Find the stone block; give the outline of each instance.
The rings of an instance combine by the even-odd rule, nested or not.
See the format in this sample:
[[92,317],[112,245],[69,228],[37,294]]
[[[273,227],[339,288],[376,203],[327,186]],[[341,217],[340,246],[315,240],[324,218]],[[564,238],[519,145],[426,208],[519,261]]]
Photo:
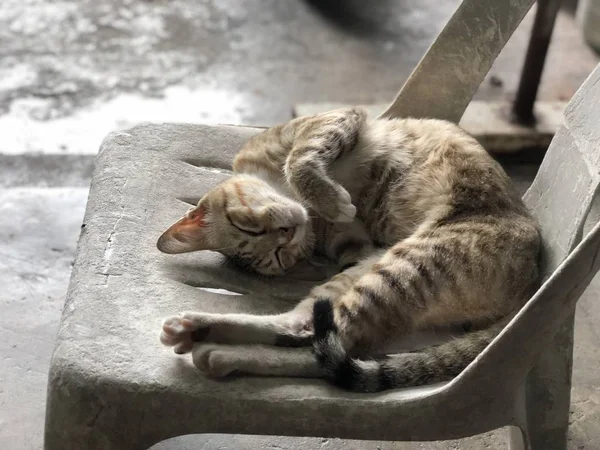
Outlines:
[[[466,109],[459,125],[475,137],[490,153],[498,155],[511,155],[523,151],[529,153],[533,151],[539,155],[547,149],[554,135],[563,121],[563,114],[566,103],[562,102],[538,102],[535,106],[536,124],[531,127],[524,126],[514,123],[510,119],[510,112],[511,104],[507,102],[492,102],[472,101]],[[296,117],[314,114],[353,105],[339,103],[303,103],[295,106],[293,112]],[[383,104],[363,105],[370,117],[378,117],[388,105]]]

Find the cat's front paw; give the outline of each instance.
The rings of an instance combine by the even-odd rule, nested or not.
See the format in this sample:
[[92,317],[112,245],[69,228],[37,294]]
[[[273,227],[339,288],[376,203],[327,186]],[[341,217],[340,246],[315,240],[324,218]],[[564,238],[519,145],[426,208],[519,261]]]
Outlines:
[[191,351],[194,343],[202,341],[208,336],[210,330],[208,321],[202,321],[202,315],[195,313],[183,313],[177,316],[173,316],[166,318],[163,322],[160,336],[160,340],[162,344],[174,348],[174,352],[178,354],[183,354]]
[[192,357],[193,363],[198,370],[205,376],[213,378],[222,378],[230,374],[236,370],[235,360],[234,355],[231,351],[229,346],[217,344],[208,343],[206,344],[198,344],[193,348]]
[[353,221],[356,215],[356,208],[351,202],[350,196],[347,191],[344,190],[344,195],[348,197],[348,200],[342,199],[340,202],[339,200],[337,205],[338,209],[338,215],[331,221],[336,222],[348,222],[348,223]]
[[335,195],[329,201],[325,200],[322,205],[320,205],[318,213],[325,219],[331,222],[351,222],[354,220],[356,213],[356,208],[352,203],[351,197],[347,190],[337,184],[335,191]]

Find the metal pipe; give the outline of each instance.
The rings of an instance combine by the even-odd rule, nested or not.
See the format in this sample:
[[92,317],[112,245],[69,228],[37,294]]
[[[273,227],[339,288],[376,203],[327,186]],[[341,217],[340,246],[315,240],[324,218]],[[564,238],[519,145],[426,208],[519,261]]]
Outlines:
[[557,14],[560,8],[561,0],[538,0],[536,13],[519,85],[513,106],[512,113],[512,117],[515,122],[520,124],[529,126],[535,124],[536,120],[533,111],[544,66]]

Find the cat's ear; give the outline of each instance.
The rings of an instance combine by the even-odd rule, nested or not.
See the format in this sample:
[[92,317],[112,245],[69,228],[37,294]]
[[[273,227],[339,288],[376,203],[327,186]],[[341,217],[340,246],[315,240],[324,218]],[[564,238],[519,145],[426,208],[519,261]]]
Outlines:
[[210,244],[207,238],[205,217],[207,210],[203,207],[198,207],[191,210],[182,218],[169,227],[159,238],[157,244],[157,248],[162,252],[172,254],[183,253],[201,250],[209,250],[213,248]]

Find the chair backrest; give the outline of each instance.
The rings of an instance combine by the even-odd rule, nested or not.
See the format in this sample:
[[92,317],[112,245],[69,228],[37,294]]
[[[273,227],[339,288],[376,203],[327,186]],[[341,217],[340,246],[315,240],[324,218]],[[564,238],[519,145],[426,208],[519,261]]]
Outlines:
[[399,117],[434,118],[443,119],[459,123],[464,112],[497,56],[531,7],[535,0],[513,0],[509,1],[487,0],[463,0],[449,21],[411,74],[394,101],[379,117]]
[[[543,271],[546,280],[540,289],[492,343],[448,388],[481,393],[489,390],[483,386],[504,386],[508,389],[514,389],[510,382],[519,383],[552,339],[558,328],[572,312],[577,301],[600,267],[600,223],[596,224],[582,242],[583,226],[600,183],[600,111],[597,107],[600,102],[600,65],[598,65],[574,96],[566,109],[564,123],[555,136],[533,183],[523,198],[540,222],[544,244]],[[482,389],[477,389],[478,384],[482,385]]]

